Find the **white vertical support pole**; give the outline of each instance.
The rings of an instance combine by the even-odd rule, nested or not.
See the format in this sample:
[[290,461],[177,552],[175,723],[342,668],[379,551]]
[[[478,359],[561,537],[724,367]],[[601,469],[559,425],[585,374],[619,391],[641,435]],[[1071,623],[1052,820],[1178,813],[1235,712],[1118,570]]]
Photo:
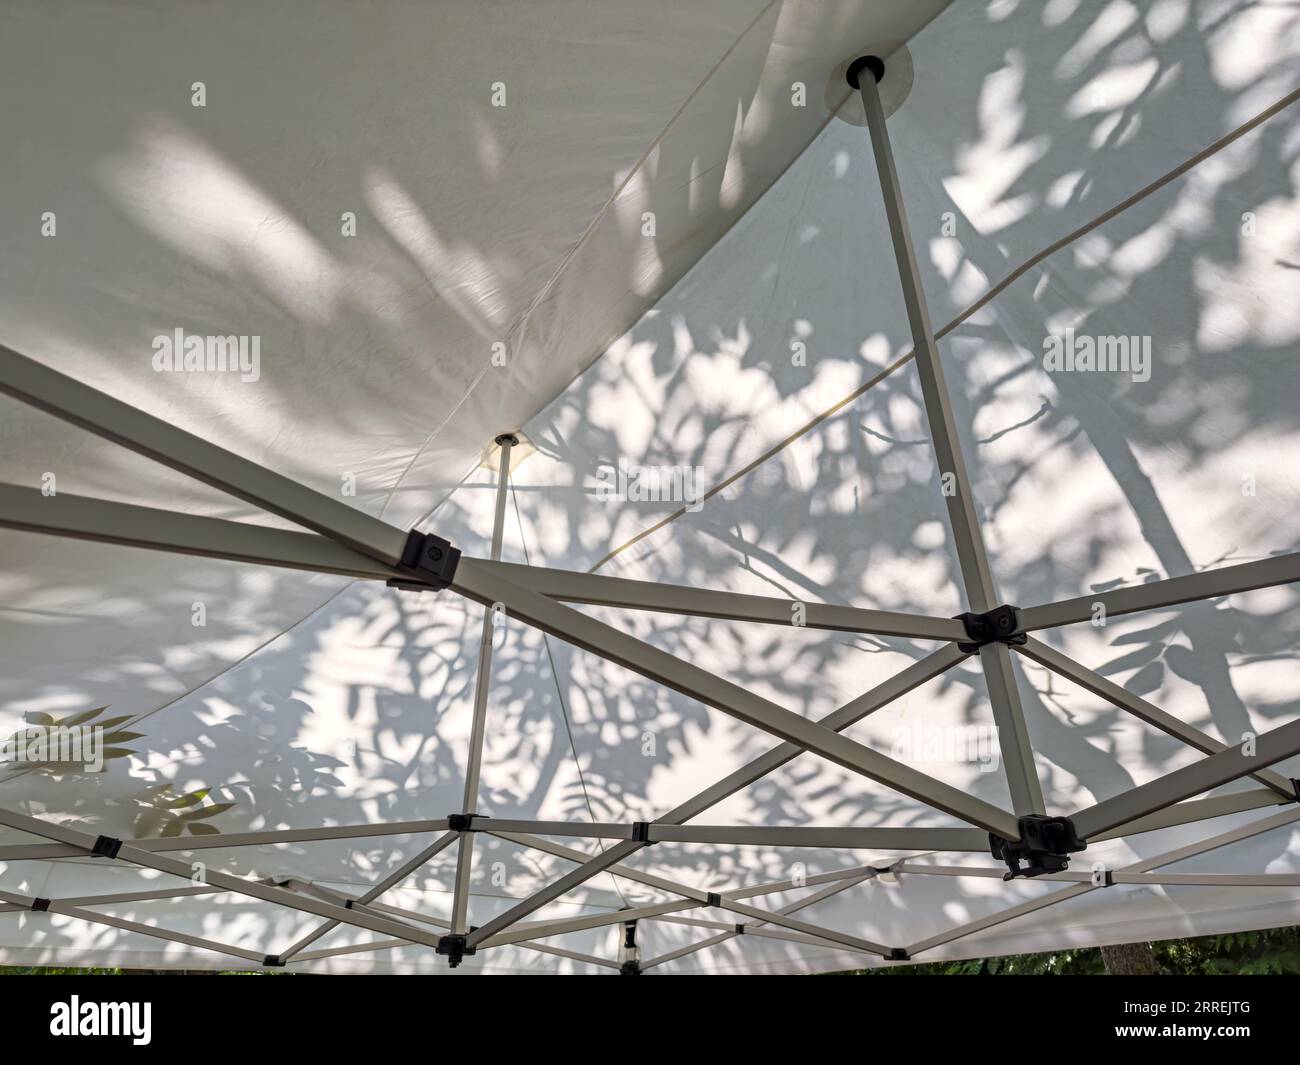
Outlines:
[[[462,808],[461,813],[476,814],[484,739],[487,702],[491,676],[491,665],[495,609],[489,605],[484,615],[479,651],[472,725]],[[451,935],[463,935],[467,930],[467,914],[470,880],[473,861],[474,831],[460,833],[451,925]],[[505,434],[495,440],[500,448],[495,511],[490,556],[493,561],[500,560],[509,477],[511,448],[518,442],[516,436]]]
[[[997,597],[921,281],[877,83],[885,69],[880,59],[863,57],[850,68],[850,83],[859,89],[869,130],[914,348],[915,359],[937,464],[940,472],[955,547],[970,611],[983,614],[998,605]],[[980,654],[999,738],[1014,810],[1018,815],[1046,812],[1007,646],[997,642],[985,646]]]

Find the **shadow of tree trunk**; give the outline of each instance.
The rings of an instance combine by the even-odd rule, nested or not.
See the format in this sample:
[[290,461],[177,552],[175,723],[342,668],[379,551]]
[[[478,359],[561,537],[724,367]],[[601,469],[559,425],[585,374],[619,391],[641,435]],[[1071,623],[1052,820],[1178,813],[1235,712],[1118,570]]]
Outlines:
[[1100,949],[1107,975],[1160,975],[1162,971],[1149,945],[1145,943],[1134,943],[1103,946]]

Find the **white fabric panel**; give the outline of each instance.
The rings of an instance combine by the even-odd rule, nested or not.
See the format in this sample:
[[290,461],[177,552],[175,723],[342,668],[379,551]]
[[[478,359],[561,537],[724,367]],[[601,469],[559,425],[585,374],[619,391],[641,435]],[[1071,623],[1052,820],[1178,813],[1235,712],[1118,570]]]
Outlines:
[[[514,471],[505,559],[687,585],[949,616],[964,608],[914,368],[883,371],[911,347],[866,130],[789,108],[791,74],[842,60],[867,24],[811,15],[809,4],[693,4],[671,23],[640,5],[556,5],[531,28],[494,5],[428,32],[416,11],[382,11],[364,33],[324,18],[309,47],[283,49],[274,17],[235,8],[251,39],[183,34],[186,25],[157,19],[174,88],[137,74],[140,110],[75,89],[122,82],[112,59],[34,47],[47,30],[33,8],[7,14],[6,69],[61,86],[48,130],[0,128],[22,144],[19,211],[32,219],[62,190],[58,239],[41,241],[32,222],[0,259],[5,342],[328,492],[357,472],[357,504],[405,526],[435,507],[495,433],[520,426],[537,450]],[[1300,206],[1293,191],[1300,122],[1293,108],[1026,275],[940,345],[1002,598],[1022,606],[1300,548],[1295,467]],[[141,717],[131,755],[96,777],[0,776],[0,805],[127,836],[176,795],[210,788],[220,832],[444,816],[460,805],[481,611],[447,594],[427,598],[315,578],[0,533],[6,649],[0,722],[103,705]],[[998,0],[951,6],[909,43],[917,81],[889,125],[933,318],[941,326],[1028,257],[1164,173],[1290,91],[1300,70],[1297,15],[1273,4]],[[769,736],[562,643],[507,622],[493,672],[480,809],[499,818],[651,819],[773,745]],[[1039,634],[1067,653],[1225,742],[1295,719],[1299,605],[1293,587]],[[582,608],[806,716],[820,717],[934,649],[932,643]],[[1122,886],[1096,891],[930,952],[937,959],[1263,927],[1300,921],[1293,889]],[[1194,760],[1188,749],[1029,663],[1019,675],[1043,786],[1052,812],[1070,812]],[[994,804],[1008,805],[982,676],[967,662],[858,724],[848,734]],[[13,406],[4,406],[0,477],[30,485],[56,466],[61,489],[248,519],[245,508]],[[801,920],[903,946],[1060,886],[908,874],[851,888],[798,914]],[[697,819],[707,824],[938,826],[953,820],[807,754]],[[658,843],[627,864],[713,891],[893,860],[899,854]],[[229,967],[232,962],[59,918],[0,914],[0,955],[12,961]],[[409,837],[210,853],[214,866],[361,891],[426,843]],[[267,390],[210,378],[137,372],[158,329],[226,330],[233,313],[264,336]],[[112,912],[259,950],[286,947],[320,920],[225,897],[111,907]],[[681,959],[658,972],[820,971],[875,963],[855,953],[748,936]],[[479,925],[571,865],[481,836],[469,921]],[[1151,337],[1151,378],[1045,371],[1043,338],[1068,326],[1088,335]],[[80,862],[5,864],[0,889],[58,896],[158,884],[134,871]],[[1177,872],[1297,872],[1300,838],[1289,826],[1175,866]],[[1119,867],[1264,817],[1268,809],[1092,846],[1073,865]],[[476,555],[486,553],[494,486],[477,468],[426,525]],[[602,498],[601,469],[688,468],[704,505]],[[604,873],[530,920],[658,901],[665,893]],[[447,916],[452,851],[393,891],[392,903]],[[311,962],[322,971],[447,971],[425,948]],[[458,972],[581,970],[570,961],[509,947],[468,958]],[[225,69],[236,45],[249,53],[238,86],[210,77],[207,111],[188,108],[194,65]],[[707,937],[708,929],[642,921],[643,959]],[[496,48],[511,92],[548,102],[496,116],[485,102]],[[493,338],[511,330],[511,368],[471,389]],[[550,942],[613,959],[619,932],[602,929]],[[754,461],[871,379],[877,384],[750,471]],[[62,250],[81,212],[95,228],[76,254]],[[349,79],[324,85],[312,74],[345,54]],[[364,942],[371,933],[341,928],[313,948]],[[644,210],[657,213],[653,254],[636,238]],[[343,209],[363,220],[352,243],[334,236]],[[260,123],[221,121],[227,93]],[[209,628],[187,631],[191,603],[207,598]],[[296,120],[323,95],[327,130]],[[767,908],[797,902],[805,889],[750,900]],[[666,126],[672,130],[631,180],[627,173]],[[131,18],[98,31],[128,45]],[[992,866],[987,855],[920,857]]]

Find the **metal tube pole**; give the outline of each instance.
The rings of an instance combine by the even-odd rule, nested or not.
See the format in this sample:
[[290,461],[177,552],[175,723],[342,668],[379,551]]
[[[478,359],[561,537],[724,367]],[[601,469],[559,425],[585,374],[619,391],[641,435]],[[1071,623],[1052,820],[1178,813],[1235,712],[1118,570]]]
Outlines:
[[451,586],[456,592],[484,604],[504,603],[509,609],[510,616],[771,733],[857,773],[886,784],[900,792],[986,830],[1010,838],[1018,838],[1017,819],[1004,810],[862,745],[699,667],[578,611],[499,577],[493,568],[484,568],[477,559],[462,557]]
[[1189,602],[1204,601],[1257,589],[1300,581],[1300,551],[1250,562],[1195,573],[1023,609],[1018,614],[1021,629],[1025,632],[1087,621],[1093,617],[1097,607],[1102,607],[1108,617],[1150,610],[1163,610]]
[[336,498],[322,494],[276,472],[197,437],[31,359],[0,344],[0,392],[44,411],[320,534],[390,566],[402,559],[408,534]]
[[[820,720],[820,724],[839,733],[869,714],[945,671],[966,657],[954,644],[948,644]],[[803,749],[794,743],[782,743],[690,798],[656,820],[656,824],[682,824],[803,754]],[[489,922],[494,931],[499,931],[606,869],[619,875],[625,875],[624,869],[616,864],[637,851],[641,845],[633,842],[621,842],[597,856],[577,859],[583,865]]]
[[[973,612],[984,613],[997,606],[997,597],[922,285],[877,84],[877,73],[883,77],[884,66],[879,60],[864,59],[851,68],[850,80],[859,89],[870,134],[915,352],[915,361],[967,600]],[[1045,807],[1007,647],[993,642],[980,651],[1015,813],[1044,813]]]
[[[328,918],[338,919],[341,923],[388,935],[402,936],[427,946],[437,947],[438,939],[399,922],[374,917],[366,913],[318,902],[268,884],[209,869],[205,875],[208,885],[247,897]],[[0,825],[48,839],[81,847],[85,854],[94,855],[101,840],[112,845],[116,859],[128,864],[165,873],[189,881],[194,873],[189,863],[128,845],[123,842],[6,810],[0,808]]]
[[1228,748],[1077,812],[1072,819],[1080,839],[1087,839],[1196,795],[1300,753],[1300,721],[1294,721],[1261,734],[1250,743]]
[[[46,912],[66,916],[89,923],[104,926],[234,957],[246,962],[262,963],[264,955],[239,947],[164,929],[111,915],[85,909],[60,900],[46,900]],[[0,890],[0,899],[16,904],[23,903],[19,908],[29,911],[36,898]]]
[[[911,945],[905,949],[912,956],[1049,906],[1104,888],[1094,883],[1078,884],[1031,899],[1005,910],[976,919]],[[1292,823],[1300,818],[1300,811],[1286,810],[1256,822],[1236,828],[1201,842],[1188,845],[1126,866],[1116,872],[1135,874],[1147,872],[1188,859]]]
[[[743,923],[744,933],[732,930],[697,943],[689,945],[643,963],[641,972],[732,939],[741,934],[753,934],[762,935],[769,931],[763,929],[763,920]],[[834,883],[811,895],[777,910],[782,915],[789,915],[875,877],[876,870],[864,870],[858,875]]]
[[[491,679],[494,606],[486,606],[484,615],[479,650],[473,717],[463,798],[462,813],[476,814],[484,741],[487,701]],[[463,935],[467,929],[467,911],[474,845],[474,832],[462,832],[459,838],[451,930],[453,935]],[[494,519],[490,556],[491,561],[500,561],[510,467],[511,448],[518,442],[516,436],[505,434],[495,440],[500,447]]]
[[[1214,754],[1226,749],[1227,745],[1186,723],[1033,637],[1029,637],[1025,644],[1016,648],[1019,653],[1076,684],[1203,753]],[[1291,801],[1297,798],[1291,780],[1278,773],[1265,769],[1251,775],[1266,784],[1285,800]]]
[[[434,858],[457,838],[456,834],[446,833],[362,895],[355,904],[364,905],[371,903]],[[331,920],[320,925],[280,954],[280,960],[285,961],[302,952],[308,946],[339,926],[339,922]]]
[[[505,578],[529,590],[563,602],[606,606],[692,616],[787,626],[792,624],[792,606],[796,600],[693,587],[501,562],[496,567]],[[801,623],[804,628],[965,642],[968,638],[962,622],[952,619],[807,601]],[[31,489],[39,500],[40,491]]]

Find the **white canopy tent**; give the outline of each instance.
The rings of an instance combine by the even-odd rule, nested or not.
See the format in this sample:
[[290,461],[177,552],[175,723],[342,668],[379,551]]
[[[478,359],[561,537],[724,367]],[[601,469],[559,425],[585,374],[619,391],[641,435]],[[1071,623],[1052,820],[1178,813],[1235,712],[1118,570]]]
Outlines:
[[[200,968],[251,964],[326,972],[806,972],[1265,927],[1300,920],[1297,453],[1300,16],[1284,6],[1229,0],[833,4],[726,0],[662,6],[557,2],[323,9],[308,23],[288,5],[23,6],[0,13],[7,98],[6,245],[0,260],[0,739],[86,729],[103,765],[12,758],[0,767],[0,963]],[[158,369],[169,338],[256,338],[257,364]],[[1078,341],[1131,359],[1089,370]]]

